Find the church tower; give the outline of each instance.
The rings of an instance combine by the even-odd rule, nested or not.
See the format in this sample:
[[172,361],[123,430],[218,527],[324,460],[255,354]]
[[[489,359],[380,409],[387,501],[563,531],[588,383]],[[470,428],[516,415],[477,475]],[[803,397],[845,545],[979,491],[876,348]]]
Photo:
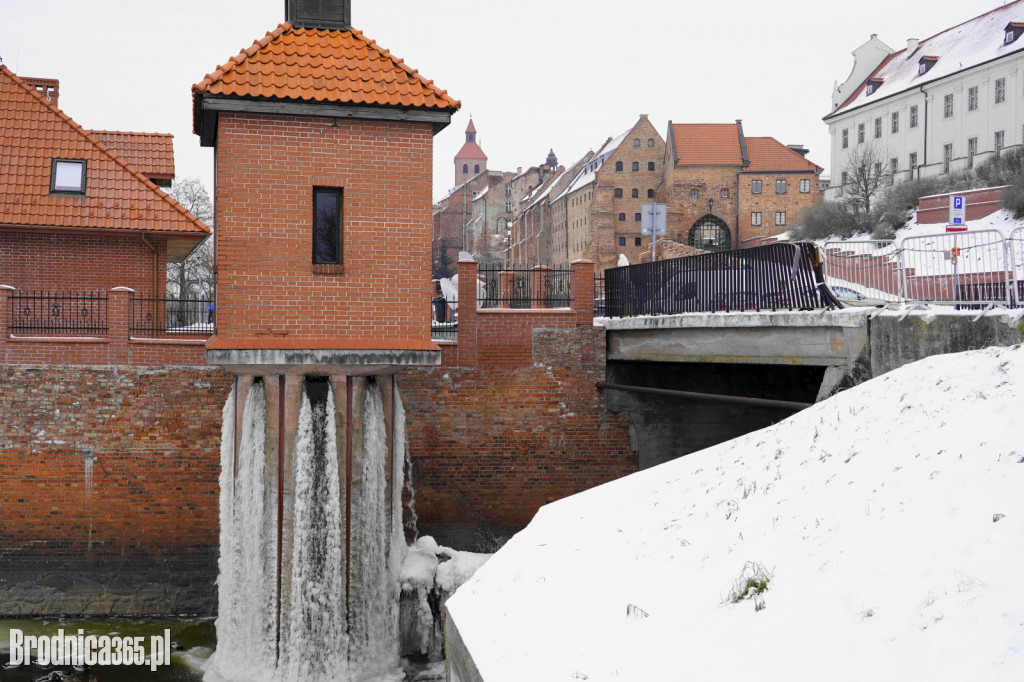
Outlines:
[[455,187],[460,186],[473,177],[486,169],[487,157],[476,140],[476,128],[471,118],[465,132],[466,141],[455,157],[454,161],[455,169]]

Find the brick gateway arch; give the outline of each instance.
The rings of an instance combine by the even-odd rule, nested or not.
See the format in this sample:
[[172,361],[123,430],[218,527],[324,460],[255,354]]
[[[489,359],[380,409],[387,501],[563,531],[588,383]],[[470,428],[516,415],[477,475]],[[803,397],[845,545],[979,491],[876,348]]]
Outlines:
[[718,217],[711,214],[706,214],[691,226],[687,243],[691,246],[710,251],[727,250],[731,248],[731,233],[726,223]]

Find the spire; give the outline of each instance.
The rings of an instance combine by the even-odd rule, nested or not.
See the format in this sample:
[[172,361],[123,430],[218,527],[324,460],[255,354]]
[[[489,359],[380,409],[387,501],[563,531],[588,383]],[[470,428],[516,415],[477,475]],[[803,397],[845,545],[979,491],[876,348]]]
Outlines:
[[476,143],[476,129],[474,124],[472,118],[471,118],[467,126],[466,133],[466,143]]
[[553,151],[553,148],[550,148],[545,162],[549,167],[553,169],[557,167],[558,163],[557,157]]

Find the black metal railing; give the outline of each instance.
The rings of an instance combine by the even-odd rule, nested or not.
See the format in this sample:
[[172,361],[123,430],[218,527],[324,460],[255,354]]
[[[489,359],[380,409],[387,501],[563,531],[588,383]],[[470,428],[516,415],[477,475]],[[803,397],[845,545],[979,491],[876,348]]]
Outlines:
[[457,315],[458,303],[443,296],[437,296],[432,299],[431,320],[431,339],[438,341],[458,341],[458,328]]
[[73,294],[46,292],[29,292],[17,291],[10,296],[9,319],[9,330],[16,334],[72,335],[90,334],[105,334],[108,330],[108,299],[106,293],[77,293]]
[[545,267],[539,267],[531,269],[511,269],[481,266],[478,271],[483,287],[478,302],[478,308],[512,308],[519,309],[542,308],[561,308],[570,307],[571,299],[570,285],[572,272],[568,269],[556,269]]
[[811,242],[773,244],[751,248],[698,255],[608,269],[605,273],[606,315],[612,317],[670,314],[690,312],[753,310],[795,310],[842,306],[824,284],[816,248]]
[[212,301],[206,299],[135,298],[132,305],[131,335],[161,337],[163,336],[194,335],[208,336],[214,332],[214,312],[211,307]]
[[603,317],[605,314],[605,279],[603,273],[595,275],[594,282],[594,317]]

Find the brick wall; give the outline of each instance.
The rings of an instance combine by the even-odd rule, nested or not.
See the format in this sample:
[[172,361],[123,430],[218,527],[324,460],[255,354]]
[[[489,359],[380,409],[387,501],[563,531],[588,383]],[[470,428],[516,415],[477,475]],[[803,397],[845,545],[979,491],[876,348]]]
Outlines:
[[[738,248],[737,243],[760,237],[780,234],[799,224],[804,210],[822,199],[823,193],[819,188],[818,175],[810,172],[767,173],[746,172],[738,175],[737,187],[739,210],[737,227],[738,241],[734,234],[733,248]],[[776,212],[785,212],[785,225],[776,225]],[[752,225],[751,215],[755,212],[761,213],[761,225]],[[752,193],[752,181],[761,180],[761,193]],[[777,184],[780,180],[785,181],[785,193],[776,193]],[[806,181],[807,192],[801,192],[801,181]]]
[[592,325],[594,263],[583,261],[573,264],[571,310],[478,310],[464,302],[475,300],[474,282],[475,262],[459,262],[460,299],[458,343],[443,343],[443,366],[406,370],[398,376],[407,412],[416,506],[420,533],[433,535],[443,544],[466,549],[494,550],[493,542],[523,528],[543,504],[637,471],[637,459],[630,447],[627,421],[604,410],[604,396],[594,385],[605,378],[605,331]]
[[981,218],[1000,210],[1002,195],[1006,187],[994,187],[970,190],[920,198],[916,214],[916,222],[927,224],[944,224],[948,222],[950,196],[957,195],[965,196],[966,206],[966,217],[968,221]]
[[[218,335],[232,338],[285,337],[290,340],[332,338],[341,347],[385,347],[397,349],[429,345],[430,262],[432,149],[432,124],[221,112],[218,118],[216,238]],[[343,267],[320,266],[328,272],[314,275],[312,262],[313,187],[343,188]]]
[[[0,365],[0,466],[4,479],[3,513],[0,517],[0,614],[55,614],[214,613],[218,549],[218,492],[220,413],[230,385],[230,374],[208,367],[149,368]],[[96,456],[91,467],[91,488],[87,485],[86,464],[88,455]]]
[[[28,291],[102,292],[114,287],[125,286],[134,289],[140,297],[153,297],[154,267],[153,252],[140,235],[116,236],[81,234],[41,234],[37,232],[0,231],[0,284]],[[157,297],[165,296],[167,240],[152,237],[148,239],[157,251],[156,265]]]

